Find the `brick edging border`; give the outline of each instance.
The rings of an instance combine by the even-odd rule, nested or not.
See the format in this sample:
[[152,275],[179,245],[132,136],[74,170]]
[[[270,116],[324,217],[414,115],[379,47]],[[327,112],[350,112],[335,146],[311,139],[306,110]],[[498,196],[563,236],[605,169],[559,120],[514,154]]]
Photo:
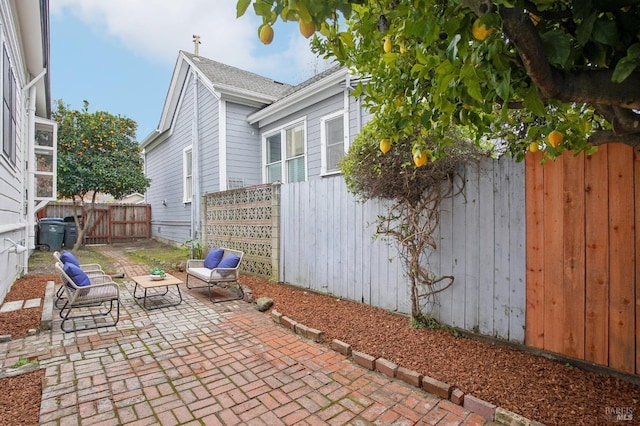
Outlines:
[[[481,416],[487,420],[506,425],[516,424],[526,426],[544,426],[544,424],[527,418],[478,398],[459,389],[433,378],[405,368],[383,358],[376,358],[365,353],[353,350],[349,344],[336,339],[331,342],[331,349],[349,358],[359,365],[369,370],[378,372],[390,378],[399,380],[449,401]],[[273,321],[301,336],[312,340],[318,343],[322,343],[323,339],[322,331],[310,328],[288,317],[274,309],[269,313]]]

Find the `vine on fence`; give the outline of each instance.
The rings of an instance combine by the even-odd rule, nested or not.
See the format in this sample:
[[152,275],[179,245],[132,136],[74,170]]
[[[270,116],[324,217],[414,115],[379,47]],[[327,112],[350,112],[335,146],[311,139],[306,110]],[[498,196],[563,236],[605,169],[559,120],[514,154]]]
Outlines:
[[378,217],[376,234],[397,243],[401,260],[409,279],[411,299],[411,314],[415,324],[428,324],[431,318],[425,307],[437,305],[437,295],[454,284],[454,277],[449,275],[439,276],[429,266],[429,256],[437,247],[436,234],[440,221],[440,210],[442,201],[462,192],[464,179],[459,178],[463,164],[477,160],[479,153],[474,145],[455,135],[451,135],[444,152],[427,151],[428,162],[418,168],[411,159],[416,155],[411,151],[416,138],[420,138],[434,148],[443,144],[436,143],[417,130],[401,139],[385,154],[379,149],[381,136],[373,124],[365,126],[354,142],[341,164],[348,190],[363,201],[376,198],[392,200],[392,204],[387,213]]

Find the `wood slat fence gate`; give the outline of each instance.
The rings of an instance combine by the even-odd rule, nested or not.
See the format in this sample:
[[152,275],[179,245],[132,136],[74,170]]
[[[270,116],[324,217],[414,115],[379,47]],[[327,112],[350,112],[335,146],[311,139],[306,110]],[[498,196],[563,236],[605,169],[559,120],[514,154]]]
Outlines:
[[[96,210],[90,224],[83,244],[108,244],[116,241],[151,238],[151,206],[146,204],[107,204],[101,203],[96,205]],[[44,208],[38,212],[38,218],[53,217],[61,218],[74,216],[73,204],[65,202],[58,202],[50,203]],[[86,216],[83,212],[82,221],[86,220]]]

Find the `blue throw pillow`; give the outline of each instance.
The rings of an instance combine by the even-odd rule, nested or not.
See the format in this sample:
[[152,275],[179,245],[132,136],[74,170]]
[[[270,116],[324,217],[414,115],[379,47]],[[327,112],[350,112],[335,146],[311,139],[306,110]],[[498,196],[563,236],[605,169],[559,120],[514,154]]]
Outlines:
[[65,251],[62,252],[60,256],[60,260],[63,265],[70,263],[74,265],[79,267],[79,263],[77,259],[72,253],[65,250]]
[[91,283],[89,278],[84,271],[83,271],[77,266],[72,263],[66,263],[63,268],[64,271],[69,277],[78,287],[89,286]]
[[[217,267],[220,268],[236,268],[240,260],[240,257],[236,255],[231,253],[223,259],[220,262]],[[222,271],[219,273],[223,276],[227,276],[232,272],[228,271]]]
[[204,261],[204,266],[209,269],[213,269],[217,267],[221,260],[224,254],[224,250],[222,249],[213,248],[207,255]]

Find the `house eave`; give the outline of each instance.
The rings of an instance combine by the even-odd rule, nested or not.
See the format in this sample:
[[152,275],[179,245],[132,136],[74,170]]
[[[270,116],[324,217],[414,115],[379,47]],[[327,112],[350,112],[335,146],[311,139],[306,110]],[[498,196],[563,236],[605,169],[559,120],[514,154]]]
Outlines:
[[247,120],[250,124],[254,124],[263,121],[282,113],[293,106],[313,97],[343,81],[349,72],[347,68],[342,68],[334,73],[300,90],[293,93],[270,105],[248,116]]

